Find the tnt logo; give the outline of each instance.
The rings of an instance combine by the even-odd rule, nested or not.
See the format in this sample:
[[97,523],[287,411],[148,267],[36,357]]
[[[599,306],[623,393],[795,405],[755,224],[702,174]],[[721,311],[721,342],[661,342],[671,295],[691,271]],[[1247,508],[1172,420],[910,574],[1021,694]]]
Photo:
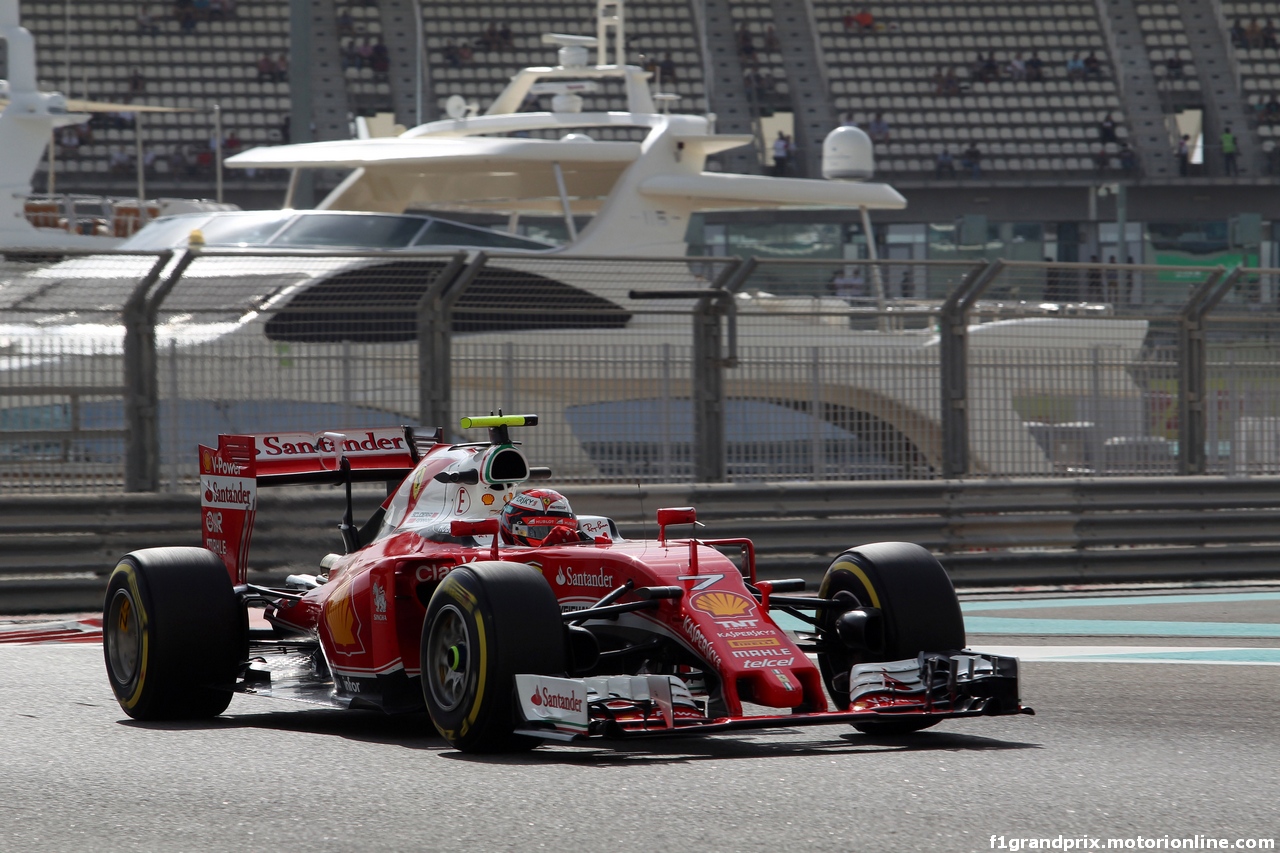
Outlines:
[[726,628],[753,628],[757,626],[759,620],[751,619],[744,619],[740,620],[718,620],[717,624]]
[[222,525],[223,521],[222,512],[210,511],[205,514],[205,525],[206,529],[209,533],[218,534],[222,534]]

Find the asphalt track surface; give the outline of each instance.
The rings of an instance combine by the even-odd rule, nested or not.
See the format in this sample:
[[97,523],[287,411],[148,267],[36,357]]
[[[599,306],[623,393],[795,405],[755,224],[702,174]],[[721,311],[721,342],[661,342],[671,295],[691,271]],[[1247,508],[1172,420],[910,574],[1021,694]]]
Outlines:
[[226,716],[197,724],[138,724],[126,718],[113,699],[91,628],[47,630],[0,636],[0,851],[373,851],[394,850],[631,851],[980,851],[1016,839],[1138,839],[1277,839],[1280,829],[1280,587],[1140,593],[1105,591],[1062,599],[1047,594],[965,601],[971,647],[1016,652],[1023,658],[1023,697],[1038,716],[959,721],[903,738],[872,738],[840,725],[584,747],[556,745],[508,758],[463,756],[431,734],[426,717],[390,718],[367,712],[315,710],[278,700],[236,696]]

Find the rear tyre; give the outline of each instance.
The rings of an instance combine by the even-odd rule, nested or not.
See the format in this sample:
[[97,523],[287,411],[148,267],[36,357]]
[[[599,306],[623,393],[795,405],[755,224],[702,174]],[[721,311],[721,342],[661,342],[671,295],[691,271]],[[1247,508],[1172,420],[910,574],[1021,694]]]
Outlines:
[[513,733],[520,722],[514,682],[515,674],[563,675],[568,661],[563,623],[556,597],[542,575],[525,564],[501,562],[477,562],[452,570],[431,597],[423,627],[420,652],[423,696],[433,723],[450,745],[465,752],[502,752],[535,748],[542,741]]
[[223,560],[203,548],[166,547],[138,550],[123,557],[110,576],[103,611],[104,658],[111,686],[124,712],[137,720],[205,719],[222,713],[230,703],[239,669],[247,654],[248,637],[245,610],[236,597]]
[[[817,657],[827,689],[838,708],[846,709],[850,706],[848,677],[851,667],[859,663],[901,660],[916,657],[920,652],[958,650],[966,645],[963,618],[955,592],[945,569],[926,549],[911,543],[888,542],[865,545],[845,552],[832,563],[822,581],[820,596],[828,599],[843,590],[854,595],[862,606],[881,609],[884,627],[884,648],[876,653],[860,652],[844,647],[834,633],[836,613],[827,609],[818,613],[818,627],[823,649]],[[915,717],[898,720],[878,720],[857,723],[853,726],[861,732],[884,735],[903,734],[926,728],[939,721]]]

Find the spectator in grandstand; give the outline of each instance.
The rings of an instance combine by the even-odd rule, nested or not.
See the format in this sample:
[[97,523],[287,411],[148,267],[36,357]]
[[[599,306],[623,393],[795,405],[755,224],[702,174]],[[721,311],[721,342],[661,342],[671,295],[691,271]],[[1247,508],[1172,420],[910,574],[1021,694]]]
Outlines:
[[1098,269],[1099,261],[1099,257],[1095,254],[1090,257],[1090,262],[1091,268],[1087,271],[1085,299],[1092,302],[1101,301],[1102,295],[1102,271]]
[[[464,40],[458,47],[458,56],[460,61],[464,64],[470,63],[474,57],[473,49],[469,43]],[[372,61],[372,57],[373,47],[371,43],[368,47],[368,51],[366,62],[369,65]],[[366,58],[366,56],[362,51],[362,58]]]
[[968,148],[962,154],[961,167],[969,171],[971,177],[978,178],[982,177],[981,166],[981,160],[982,154],[976,142],[971,142]]
[[158,34],[159,29],[146,6],[140,6],[136,17],[138,34],[154,36]]
[[389,53],[387,48],[379,35],[376,40],[372,50],[371,65],[373,71],[376,79],[385,81],[388,75],[390,62]]
[[340,46],[340,52],[343,71],[350,68],[359,69],[361,62],[360,58],[355,48],[354,39],[349,39],[342,42]]
[[288,82],[289,61],[287,53],[282,52],[278,54],[275,64],[276,74],[276,82]]
[[128,83],[128,91],[130,98],[144,94],[146,89],[146,81],[145,77],[140,69],[134,68],[130,75]]
[[118,146],[112,146],[109,155],[109,168],[111,173],[117,175],[127,175],[132,171],[129,155]]
[[1066,62],[1066,72],[1068,80],[1083,80],[1085,76],[1085,69],[1084,62],[1078,51]]
[[225,18],[225,6],[223,0],[210,0],[209,11],[209,21],[223,21]]
[[942,89],[944,95],[956,96],[960,95],[962,91],[960,83],[954,68],[949,68],[944,76]]
[[1237,48],[1244,48],[1248,47],[1245,30],[1239,18],[1232,25],[1230,29],[1230,36],[1233,46]]
[[664,82],[671,83],[677,81],[677,67],[669,52],[664,57],[659,66]]
[[867,7],[863,7],[859,13],[855,15],[853,19],[858,28],[863,32],[869,32],[875,30],[875,21],[874,17]]
[[1033,52],[1026,62],[1026,79],[1030,82],[1042,82],[1044,79],[1044,61],[1038,56],[1038,52]]
[[1100,175],[1107,173],[1110,168],[1110,154],[1106,148],[1102,147],[1096,153],[1093,158],[1096,172]]
[[953,156],[945,146],[938,154],[936,158],[934,172],[935,178],[949,177],[956,178],[956,171]]
[[1268,123],[1272,124],[1280,122],[1280,100],[1274,92],[1263,106],[1262,114],[1264,120]]
[[179,16],[179,24],[181,32],[185,34],[189,34],[195,31],[197,20],[196,16],[193,10],[189,8],[181,12]]
[[942,67],[938,66],[933,77],[933,82],[935,95],[941,95],[946,94],[946,76]]
[[1263,44],[1263,38],[1262,34],[1263,30],[1261,23],[1255,18],[1245,29],[1245,39],[1246,45],[1250,48],[1260,48]]
[[756,58],[756,51],[753,37],[745,21],[739,25],[736,35],[737,45],[740,58],[749,62],[754,62]]
[[226,156],[233,156],[240,151],[242,143],[235,130],[231,130],[226,136],[222,147]]
[[1276,49],[1280,45],[1277,41],[1277,29],[1275,25],[1272,21],[1268,20],[1262,31],[1262,48]]
[[450,68],[457,69],[461,67],[461,60],[458,48],[454,42],[450,41],[443,49],[442,54],[445,61]]
[[208,21],[210,8],[210,0],[193,0],[193,9],[198,20],[203,21]]
[[256,65],[257,71],[257,82],[275,82],[275,64],[268,52],[264,52],[258,60]]
[[1224,168],[1224,176],[1238,176],[1237,156],[1238,152],[1237,140],[1229,125],[1224,127],[1220,139]]
[[346,37],[354,35],[355,31],[354,21],[348,8],[343,8],[338,17],[337,22],[338,35],[341,37]]
[[154,175],[156,170],[157,154],[155,148],[148,148],[144,151],[143,160],[144,175]]
[[1184,133],[1177,143],[1176,154],[1180,176],[1184,177],[1188,176],[1189,172],[1190,136]]
[[1103,75],[1102,72],[1102,65],[1100,61],[1096,56],[1095,52],[1091,51],[1083,60],[1085,77],[1087,79],[1101,79]]
[[766,28],[764,36],[764,48],[766,52],[773,53],[781,53],[781,46],[773,24],[768,24]]
[[1099,123],[1098,128],[1098,133],[1099,141],[1104,144],[1117,142],[1116,124],[1111,114],[1107,113]]
[[502,22],[499,26],[498,30],[499,42],[499,50],[514,50],[515,46],[512,31],[510,27],[506,22]]
[[195,174],[203,176],[212,175],[214,168],[214,155],[212,149],[204,145],[195,155]]
[[774,159],[772,175],[780,177],[785,176],[791,153],[791,145],[790,138],[779,130],[777,137],[772,144],[773,161]]
[[74,127],[66,127],[62,132],[59,138],[60,155],[65,158],[76,155],[80,146],[80,137]]
[[[1044,295],[1046,301],[1057,303],[1068,301],[1067,284],[1065,280],[1064,271],[1056,267],[1050,267],[1046,272],[1046,283]],[[1052,264],[1054,259],[1045,256],[1045,263]]]
[[846,32],[854,31],[857,27],[857,24],[855,20],[855,14],[852,8],[846,8],[842,17],[842,24]]
[[1010,61],[1007,68],[1008,75],[1013,81],[1025,82],[1028,77],[1028,72],[1026,63],[1021,53],[1017,53]]
[[889,142],[890,138],[890,127],[888,122],[884,118],[883,113],[876,113],[875,116],[868,126],[868,134],[870,138],[874,143],[881,144]]
[[1126,141],[1121,145],[1117,155],[1119,167],[1122,172],[1126,174],[1133,174],[1137,168],[1137,161],[1136,154]]
[[998,80],[1000,72],[999,68],[999,64],[996,59],[993,51],[990,51],[986,58],[982,60],[978,76],[979,81],[984,82],[992,82]]

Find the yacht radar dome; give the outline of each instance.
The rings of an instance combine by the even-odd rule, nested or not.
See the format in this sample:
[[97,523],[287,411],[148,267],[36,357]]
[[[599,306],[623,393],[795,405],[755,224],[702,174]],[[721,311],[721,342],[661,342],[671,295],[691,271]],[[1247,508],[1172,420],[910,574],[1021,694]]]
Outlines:
[[823,144],[823,177],[829,180],[843,180],[860,181],[870,179],[874,173],[874,154],[873,145],[867,134],[859,128],[852,126],[842,126],[831,131],[826,137]]
[[599,42],[596,37],[553,33],[545,33],[542,37],[542,43],[559,45],[558,58],[559,65],[564,68],[587,68],[589,55],[588,49],[597,46]]
[[445,111],[449,118],[456,120],[461,120],[475,114],[478,110],[478,105],[474,103],[468,103],[462,95],[455,94],[446,99]]

